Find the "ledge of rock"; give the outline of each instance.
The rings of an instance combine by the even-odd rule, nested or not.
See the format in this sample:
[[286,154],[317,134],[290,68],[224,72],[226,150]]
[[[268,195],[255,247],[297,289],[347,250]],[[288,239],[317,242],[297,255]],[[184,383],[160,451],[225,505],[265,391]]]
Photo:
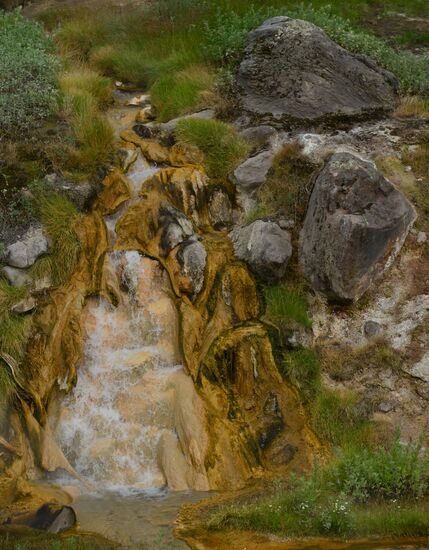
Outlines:
[[276,280],[281,278],[285,273],[288,262],[292,254],[292,248],[290,236],[288,232],[280,228],[277,223],[270,221],[257,220],[249,225],[236,228],[230,233],[230,237],[233,243],[235,255],[240,259],[246,262],[254,273],[267,280]]
[[322,292],[331,300],[341,302],[356,302],[372,284],[390,265],[401,248],[408,233],[416,218],[416,214],[414,208],[401,192],[378,171],[372,162],[365,161],[349,153],[336,153],[329,160],[316,178],[300,240],[300,260],[303,271],[315,290]]
[[248,35],[244,56],[238,70],[237,82],[240,89],[243,110],[253,122],[300,126],[332,120],[362,119],[385,114],[394,108],[399,88],[397,79],[390,73],[377,66],[375,62],[365,56],[352,54],[333,42],[322,30],[311,23],[286,17],[275,17],[268,20]]

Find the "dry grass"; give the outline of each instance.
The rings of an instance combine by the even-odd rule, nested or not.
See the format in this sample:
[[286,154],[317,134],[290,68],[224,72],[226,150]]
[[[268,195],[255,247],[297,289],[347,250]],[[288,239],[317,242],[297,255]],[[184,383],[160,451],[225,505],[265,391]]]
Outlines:
[[424,119],[429,118],[429,99],[416,96],[406,96],[402,98],[400,103],[393,115],[402,118],[413,118]]
[[250,214],[253,218],[262,216],[275,215],[283,215],[299,224],[304,220],[311,189],[311,179],[313,174],[318,167],[302,154],[302,148],[298,142],[292,142],[284,146],[276,156],[266,182],[261,187],[257,193],[258,206],[255,212]]

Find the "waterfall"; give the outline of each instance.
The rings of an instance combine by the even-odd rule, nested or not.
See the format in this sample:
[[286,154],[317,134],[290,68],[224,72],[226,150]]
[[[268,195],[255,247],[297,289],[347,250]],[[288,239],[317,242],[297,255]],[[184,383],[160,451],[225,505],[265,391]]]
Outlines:
[[79,369],[78,382],[71,394],[64,399],[57,429],[58,438],[66,455],[80,475],[98,485],[102,483],[107,488],[131,487],[144,488],[162,487],[166,482],[157,464],[157,446],[163,431],[174,431],[171,404],[175,375],[182,370],[175,349],[176,325],[174,305],[168,295],[168,288],[164,273],[157,262],[141,256],[137,251],[111,253],[110,258],[122,286],[122,303],[116,308],[101,298],[92,300],[86,308],[85,323],[85,350],[83,362]]

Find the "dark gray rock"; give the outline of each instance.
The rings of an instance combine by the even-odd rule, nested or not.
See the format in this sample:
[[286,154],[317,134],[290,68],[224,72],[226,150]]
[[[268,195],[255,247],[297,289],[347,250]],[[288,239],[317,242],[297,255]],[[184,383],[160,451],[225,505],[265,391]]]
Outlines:
[[53,503],[49,503],[42,505],[38,510],[17,514],[9,519],[6,523],[10,525],[21,525],[53,533],[60,533],[66,531],[75,527],[77,520],[74,510],[69,506],[64,506]]
[[341,302],[355,302],[390,265],[401,248],[408,233],[416,218],[415,210],[408,200],[378,171],[373,163],[361,159],[349,153],[337,153],[332,156],[316,178],[300,239],[300,260],[303,271],[315,290],[322,292],[330,299]]
[[214,228],[218,230],[226,228],[232,224],[233,214],[231,201],[225,189],[220,186],[215,186],[212,190],[209,196],[208,203],[208,210],[211,223]]
[[230,234],[236,256],[247,263],[252,271],[265,280],[277,280],[284,276],[288,262],[292,254],[292,247],[289,233],[281,229],[276,222],[257,220],[246,226],[235,228]]
[[267,125],[261,125],[259,126],[251,127],[241,131],[240,133],[250,144],[254,152],[258,152],[268,147],[273,139],[277,134],[276,129],[271,126]]
[[67,181],[57,174],[51,174],[46,177],[47,182],[56,190],[64,194],[80,211],[85,212],[89,210],[100,191],[101,193],[102,187],[100,183],[84,181],[76,183]]
[[390,73],[377,66],[374,61],[364,56],[352,54],[335,43],[319,28],[308,22],[282,17],[275,17],[268,20],[248,35],[246,48],[237,75],[237,82],[241,95],[241,101],[244,112],[254,123],[301,125],[332,120],[361,119],[381,115],[394,109],[399,87],[397,79]]
[[205,277],[205,270],[207,259],[207,253],[203,244],[194,237],[181,244],[180,248],[177,255],[177,259],[183,274],[191,281],[193,295],[196,296],[202,289]]
[[268,173],[273,163],[275,155],[274,151],[268,150],[270,151],[264,151],[248,159],[238,166],[234,172],[234,181],[239,189],[247,193],[251,193],[255,191],[266,181]]
[[367,338],[372,338],[380,334],[380,333],[382,329],[381,325],[375,321],[370,320],[364,323],[364,333]]
[[160,241],[160,249],[163,257],[167,257],[168,255],[175,247],[184,242],[194,235],[194,229],[191,220],[184,215],[180,210],[170,205],[164,205],[159,212],[159,223],[163,228]]

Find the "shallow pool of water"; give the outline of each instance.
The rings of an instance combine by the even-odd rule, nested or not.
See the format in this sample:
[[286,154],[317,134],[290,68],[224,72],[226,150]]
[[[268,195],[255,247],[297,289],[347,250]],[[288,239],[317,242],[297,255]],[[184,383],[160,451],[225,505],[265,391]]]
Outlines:
[[111,492],[95,495],[82,495],[73,503],[73,507],[76,511],[80,530],[93,532],[101,535],[112,541],[120,543],[129,548],[133,548],[156,550],[185,549],[189,547],[174,537],[174,523],[180,507],[187,503],[195,503],[202,499],[207,497],[211,494],[202,492],[157,492],[152,494],[140,492],[126,496]]

